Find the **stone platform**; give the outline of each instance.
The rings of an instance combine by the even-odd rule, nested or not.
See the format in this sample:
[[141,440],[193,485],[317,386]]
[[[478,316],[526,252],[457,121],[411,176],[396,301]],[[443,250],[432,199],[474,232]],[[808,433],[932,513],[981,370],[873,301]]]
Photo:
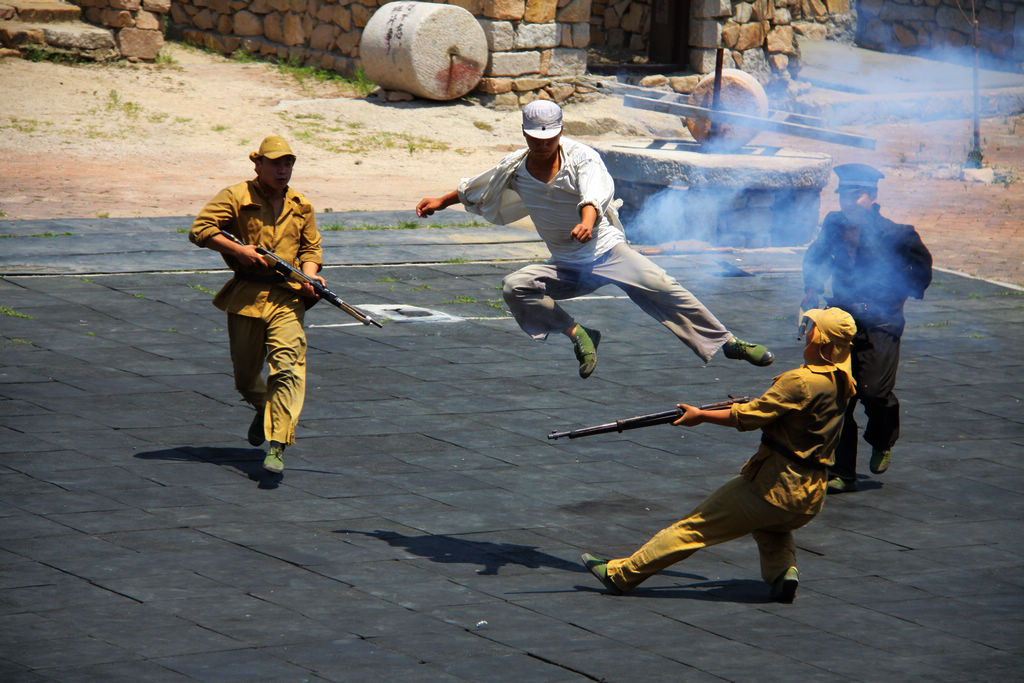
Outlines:
[[635,242],[662,242],[696,238],[717,245],[754,248],[770,246],[797,246],[807,244],[817,230],[821,191],[828,181],[833,159],[825,154],[781,148],[749,145],[734,153],[708,153],[695,143],[678,140],[643,140],[633,143],[604,143],[595,145],[614,179],[618,196],[624,199],[622,213],[628,236]]

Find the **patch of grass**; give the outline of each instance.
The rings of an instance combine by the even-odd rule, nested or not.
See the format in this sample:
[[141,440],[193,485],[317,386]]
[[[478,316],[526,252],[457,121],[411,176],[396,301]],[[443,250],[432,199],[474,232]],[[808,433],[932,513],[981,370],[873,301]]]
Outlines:
[[87,331],[86,334],[91,337],[95,337],[97,336],[95,332],[91,331]]
[[365,74],[361,68],[356,70],[354,77],[348,78],[337,72],[310,65],[305,65],[301,56],[278,62],[277,67],[281,73],[292,77],[301,86],[306,87],[308,81],[330,84],[357,93],[362,96],[366,96],[377,88],[376,84],[366,78]]
[[443,302],[441,303],[448,304],[463,304],[476,303],[476,299],[473,297],[465,295],[458,295],[452,300]]
[[79,278],[82,282],[90,284],[94,282],[91,278],[84,277],[80,277],[82,278]]
[[259,61],[258,57],[255,56],[243,49],[238,49],[231,53],[230,58],[234,61],[242,63],[253,63]]
[[190,284],[189,288],[202,292],[209,295],[214,295],[217,293],[198,284]]
[[19,312],[13,309],[6,306],[0,306],[0,314],[12,317],[30,320],[36,319],[33,316]]
[[330,122],[283,112],[277,112],[284,125],[288,126],[291,135],[330,153],[365,154],[388,149],[404,149],[411,154],[424,151],[445,150],[450,148],[445,142],[401,132],[363,130],[341,121]]
[[58,64],[71,65],[80,64],[87,60],[76,54],[71,54],[53,50],[40,46],[31,45],[20,48],[20,51],[23,58],[29,61],[36,62],[46,61]]
[[490,124],[482,121],[473,121],[473,125],[479,129],[486,131],[492,131],[494,127]]
[[946,327],[951,325],[950,321],[946,320],[941,322],[931,323],[927,323],[916,326],[919,328],[925,328]]
[[464,258],[454,258],[443,261],[443,263],[450,264],[455,264],[466,263],[470,261]]
[[399,279],[391,277],[383,277],[385,278],[380,278],[375,281],[379,282],[402,282]]
[[119,112],[124,114],[130,118],[136,118],[141,111],[141,106],[137,103],[129,101],[122,101],[119,94],[116,90],[110,90],[107,98],[106,109],[109,111]]
[[494,299],[487,299],[483,301],[488,305],[488,306],[504,312],[506,311],[506,307],[503,298],[502,300]]
[[211,130],[215,132],[222,132],[229,129],[229,126],[221,124],[218,124],[211,126]]
[[983,335],[974,333],[969,335],[968,334],[968,338],[973,339],[982,339],[986,337]]
[[358,225],[354,226],[332,225],[322,226],[318,228],[322,231],[346,231],[369,230],[390,230],[423,229],[461,228],[478,227],[485,227],[491,224],[485,222],[473,221],[455,224],[425,223],[415,220],[401,221],[394,225]]
[[175,229],[175,233],[182,234],[187,233],[191,230],[184,228],[179,228]]
[[165,113],[155,113],[147,116],[147,120],[153,123],[161,123],[168,118],[169,114]]
[[133,296],[138,299],[146,299],[146,298],[143,294],[139,293],[137,293],[133,295]]
[[109,218],[110,216],[109,210],[108,212],[100,212],[96,214],[98,218]]
[[994,296],[1020,296],[1024,295],[1024,291],[1020,291],[1008,290],[1009,291],[997,292]]
[[10,128],[18,132],[25,133],[34,133],[40,122],[30,119],[20,119],[16,117],[10,117],[10,123],[2,127],[5,128]]
[[160,66],[170,66],[178,64],[177,60],[166,50],[161,50],[158,54],[155,60],[155,63]]
[[187,117],[183,117],[177,116],[179,117],[175,117],[175,123],[181,124],[188,123],[192,121],[192,119]]
[[24,339],[20,338],[16,338],[10,337],[12,338],[7,338],[12,342],[34,346],[34,342]]
[[429,285],[425,284],[421,285],[413,288],[413,291],[423,291],[432,289]]
[[20,237],[37,238],[49,238],[63,236],[71,236],[74,234],[70,232],[52,233],[54,232],[47,232],[45,233],[39,233],[21,236],[10,234],[6,234],[0,235],[0,238],[16,238]]

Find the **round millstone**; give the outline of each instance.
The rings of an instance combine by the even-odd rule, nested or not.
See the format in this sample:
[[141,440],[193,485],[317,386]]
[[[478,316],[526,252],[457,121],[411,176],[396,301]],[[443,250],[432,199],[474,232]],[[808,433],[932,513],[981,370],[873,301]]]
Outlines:
[[450,100],[460,97],[473,89],[480,80],[488,58],[487,41],[482,28],[471,13],[459,6],[426,2],[392,2],[380,7],[365,26],[360,43],[360,56],[366,77],[386,89],[405,91],[420,97],[437,100]]

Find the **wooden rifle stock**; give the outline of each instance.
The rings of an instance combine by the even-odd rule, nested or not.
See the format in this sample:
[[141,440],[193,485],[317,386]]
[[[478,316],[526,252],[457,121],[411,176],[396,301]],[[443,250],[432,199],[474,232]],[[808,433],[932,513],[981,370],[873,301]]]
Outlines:
[[[683,415],[683,411],[678,407],[674,409],[621,419],[614,422],[562,432],[551,432],[548,436],[549,441],[565,437],[572,439],[599,434],[614,432],[618,432],[674,422]],[[728,407],[735,403],[744,403],[750,400],[748,396],[737,398],[731,397],[727,400],[699,406],[701,410],[714,410]]]
[[[344,301],[333,292],[316,280],[308,276],[300,270],[295,268],[272,252],[259,245],[254,245],[259,253],[271,259],[274,263],[273,268],[287,279],[294,275],[309,283],[319,297],[337,307],[366,325],[373,325],[382,329],[382,324],[375,320],[369,315]],[[219,233],[239,245],[246,246],[238,237],[222,229]]]

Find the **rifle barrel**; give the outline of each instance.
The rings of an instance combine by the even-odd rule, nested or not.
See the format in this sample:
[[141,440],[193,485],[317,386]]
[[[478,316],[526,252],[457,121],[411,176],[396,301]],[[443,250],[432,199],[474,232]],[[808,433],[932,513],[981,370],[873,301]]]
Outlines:
[[[684,414],[681,408],[620,419],[613,422],[572,430],[559,432],[555,431],[550,433],[547,438],[553,440],[565,437],[572,439],[599,434],[614,432],[619,432],[673,422]],[[743,403],[749,401],[749,396],[739,398],[730,398],[726,400],[699,406],[703,410],[713,410],[728,407],[735,403]]]

